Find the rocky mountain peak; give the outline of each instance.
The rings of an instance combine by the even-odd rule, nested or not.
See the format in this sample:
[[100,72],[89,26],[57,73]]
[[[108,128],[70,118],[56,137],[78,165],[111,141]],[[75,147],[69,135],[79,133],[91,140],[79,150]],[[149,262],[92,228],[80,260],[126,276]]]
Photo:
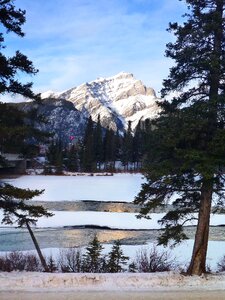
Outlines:
[[80,86],[70,89],[61,93],[54,93],[50,91],[42,94],[42,98],[46,98],[63,99],[73,103],[74,107],[85,117],[92,116],[93,121],[97,121],[98,115],[100,115],[102,126],[106,128],[108,127],[114,130],[122,130],[127,127],[128,122],[132,121],[132,128],[135,128],[140,119],[152,118],[156,116],[159,111],[159,108],[156,103],[157,98],[154,90],[151,88],[144,85],[141,80],[136,80],[132,73],[121,72],[114,76],[106,78],[98,78],[90,82],[81,84]]

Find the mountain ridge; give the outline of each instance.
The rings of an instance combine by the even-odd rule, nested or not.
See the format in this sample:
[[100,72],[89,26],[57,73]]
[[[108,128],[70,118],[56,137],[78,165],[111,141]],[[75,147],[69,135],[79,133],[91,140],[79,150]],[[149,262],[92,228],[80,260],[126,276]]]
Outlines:
[[84,83],[78,86],[65,91],[56,93],[49,91],[41,94],[42,99],[50,98],[53,99],[62,99],[73,103],[74,107],[87,118],[91,115],[93,121],[97,122],[98,115],[100,115],[101,121],[101,125],[106,128],[122,131],[127,128],[128,121],[131,121],[132,125],[132,129],[134,129],[139,121],[140,120],[144,120],[148,118],[153,118],[159,113],[159,108],[156,102],[158,99],[153,88],[147,87],[143,84],[141,80],[136,80],[132,73],[121,72],[111,77],[105,78],[101,77],[89,82]]

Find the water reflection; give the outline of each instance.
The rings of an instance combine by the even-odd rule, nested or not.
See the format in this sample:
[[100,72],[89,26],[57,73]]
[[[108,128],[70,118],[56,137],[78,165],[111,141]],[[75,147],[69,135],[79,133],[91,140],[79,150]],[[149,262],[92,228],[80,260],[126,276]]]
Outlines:
[[[156,241],[160,232],[157,230],[113,230],[91,229],[76,229],[58,228],[56,229],[35,229],[34,231],[41,248],[59,248],[79,246],[86,246],[94,237],[96,235],[101,243],[112,243],[116,240],[120,240],[123,245],[143,245],[150,241]],[[0,228],[0,251],[33,250],[34,247],[30,237],[26,229],[12,229]],[[210,240],[218,240],[225,241],[225,227],[210,227]],[[193,239],[195,234],[195,227],[186,227],[185,232],[189,238]]]
[[[132,245],[136,244],[144,244],[150,240],[155,240],[157,235],[158,230],[142,231],[143,230],[138,231],[110,230],[88,229],[65,229],[62,228],[58,229],[47,229],[43,230],[37,229],[34,230],[35,235],[42,249],[43,248],[59,248],[64,247],[85,246],[93,239],[96,234],[101,243],[112,243],[116,240],[120,240],[122,244],[128,244]],[[15,229],[10,231],[2,229],[0,232],[0,251],[28,250],[34,249],[31,239],[28,233],[25,229]]]

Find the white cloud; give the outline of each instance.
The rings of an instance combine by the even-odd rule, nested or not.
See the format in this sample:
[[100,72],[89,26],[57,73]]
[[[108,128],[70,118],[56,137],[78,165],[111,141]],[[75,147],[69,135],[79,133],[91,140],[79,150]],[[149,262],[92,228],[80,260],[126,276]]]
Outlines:
[[42,91],[51,89],[60,91],[94,79],[101,76],[110,76],[121,71],[133,72],[135,76],[154,88],[158,91],[161,89],[162,80],[168,73],[168,68],[172,63],[164,57],[165,44],[172,38],[165,30],[169,21],[174,20],[180,15],[183,9],[183,2],[172,0],[153,1],[141,0],[81,0],[41,0],[37,1],[23,0],[16,0],[16,6],[27,9],[27,22],[24,28],[27,36],[17,44],[13,37],[11,44],[25,52],[39,70],[39,74],[33,78],[35,91]]

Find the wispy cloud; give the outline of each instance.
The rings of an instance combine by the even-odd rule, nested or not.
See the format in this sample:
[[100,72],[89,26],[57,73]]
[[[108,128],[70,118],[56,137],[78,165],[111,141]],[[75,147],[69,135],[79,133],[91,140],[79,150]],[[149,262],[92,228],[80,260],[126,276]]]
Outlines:
[[111,76],[123,70],[134,73],[137,78],[143,80],[148,86],[152,86],[157,91],[161,90],[162,80],[168,73],[171,62],[164,58],[165,45],[172,37],[165,31],[169,21],[176,21],[184,10],[184,4],[177,0],[91,0],[41,0],[37,1],[23,0],[16,0],[15,5],[27,10],[27,21],[24,27],[26,38],[19,40],[12,37],[9,43],[9,48],[19,48],[31,58],[40,72],[33,80],[35,90],[39,92],[49,89],[61,91],[101,76]]

